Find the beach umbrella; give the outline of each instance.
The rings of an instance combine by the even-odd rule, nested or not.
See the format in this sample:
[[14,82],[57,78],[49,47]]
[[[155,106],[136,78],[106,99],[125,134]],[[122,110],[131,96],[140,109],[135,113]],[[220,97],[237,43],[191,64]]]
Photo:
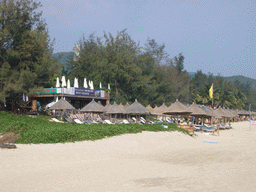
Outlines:
[[93,88],[94,90],[93,81],[91,81],[92,86],[92,90]]
[[99,88],[102,89],[102,85],[100,81],[100,83]]
[[106,114],[115,114],[115,120],[117,116],[119,113],[119,115],[124,113],[125,111],[125,109],[124,109],[118,105],[117,105],[115,101],[114,104],[112,106],[108,107],[108,111],[107,109]]
[[58,102],[59,98],[58,100],[58,96],[56,99],[56,102]]
[[178,120],[178,115],[187,115],[191,114],[191,112],[188,108],[188,107],[179,102],[177,98],[176,101],[167,108],[165,112],[163,112],[163,114],[172,115],[176,115],[177,117]]
[[56,82],[56,88],[60,87],[59,78],[60,77],[57,77]]
[[30,100],[29,99],[27,95],[26,98],[26,102]]
[[62,81],[62,87],[66,86],[66,83],[65,76],[62,76],[61,83]]
[[108,84],[108,90],[110,90],[110,84]]
[[192,116],[199,117],[197,116],[201,117],[205,116],[209,116],[209,114],[207,114],[204,110],[199,107],[194,103],[193,104],[188,107],[188,109],[193,113],[189,114]]
[[131,105],[127,102],[125,106],[122,107],[125,109],[129,107]]
[[150,103],[146,108],[151,112],[154,110],[150,105]]
[[87,81],[85,77],[84,80],[84,88],[88,88]]
[[168,108],[165,104],[164,102],[161,106],[155,109],[152,109],[154,110],[150,113],[153,115],[160,116],[164,116],[163,111],[164,113],[167,109]]
[[70,80],[68,78],[67,83],[67,88],[70,89]]
[[52,110],[54,109],[55,110],[75,110],[75,108],[67,101],[63,99],[65,98],[62,98],[56,102],[56,103],[49,108]]
[[105,112],[105,108],[100,104],[94,101],[94,98],[93,100],[79,111],[84,112],[88,112],[97,113],[101,113]]
[[26,99],[24,93],[23,94],[23,100],[25,103]]
[[105,108],[105,112],[106,111],[112,106],[109,102],[104,108]]
[[136,119],[137,117],[137,115],[148,115],[152,113],[145,107],[136,100],[138,99],[135,99],[135,102],[131,105],[125,109],[124,114],[132,115],[136,115]]
[[74,87],[76,88],[80,87],[78,85],[78,79],[76,77],[74,80]]

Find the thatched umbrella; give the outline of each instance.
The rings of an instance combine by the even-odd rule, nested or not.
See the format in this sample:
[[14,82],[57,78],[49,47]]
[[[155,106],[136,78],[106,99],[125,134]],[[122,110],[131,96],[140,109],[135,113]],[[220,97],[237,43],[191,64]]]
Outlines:
[[125,109],[129,107],[131,105],[127,102],[125,106],[122,107]]
[[87,112],[96,113],[101,113],[105,112],[105,108],[100,104],[94,101],[94,98],[93,100],[79,111],[83,112]]
[[150,103],[146,108],[152,113],[153,109],[154,110],[150,105]]
[[176,100],[172,105],[168,107],[164,113],[165,114],[172,115],[176,115],[177,117],[178,120],[178,115],[187,115],[191,114],[191,112],[188,108],[188,107],[179,102],[177,98]]
[[71,110],[75,110],[75,108],[67,101],[63,99],[65,98],[62,98],[52,106],[48,109],[53,110],[67,110],[67,109]]
[[151,112],[152,114],[153,115],[160,116],[164,116],[166,115],[162,113],[165,112],[167,109],[168,108],[165,104],[164,102],[159,108],[157,108]]
[[60,110],[62,111],[61,120],[62,118],[64,109],[65,110],[76,110],[75,107],[74,107],[67,101],[63,98],[62,98],[48,109],[53,110]]
[[126,109],[124,109],[118,105],[117,105],[115,101],[114,104],[112,106],[108,107],[108,111],[107,109],[106,114],[115,114],[115,120],[117,115],[118,114],[123,114],[125,110]]
[[132,115],[136,115],[136,119],[137,117],[137,115],[147,115],[151,114],[151,112],[141,104],[136,100],[138,99],[135,99],[135,102],[127,108],[126,108],[124,113],[127,114]]
[[[199,107],[194,103],[188,107],[188,109],[193,113],[189,114],[194,117],[201,117],[203,119],[205,117],[209,117],[209,113],[208,115],[204,110]],[[203,124],[203,121],[202,122]]]

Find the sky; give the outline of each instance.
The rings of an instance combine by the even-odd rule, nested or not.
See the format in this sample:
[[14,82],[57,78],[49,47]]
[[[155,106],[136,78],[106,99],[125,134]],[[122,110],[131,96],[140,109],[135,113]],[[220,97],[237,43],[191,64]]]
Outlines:
[[200,69],[206,74],[211,73],[215,75],[229,76],[240,75],[256,79],[256,4],[256,0],[53,0],[41,0],[43,16],[47,24],[51,40],[55,39],[54,49],[54,53],[73,51],[74,46],[83,35],[87,38],[90,34],[95,33],[95,36],[102,37],[104,32],[113,34],[115,37],[117,32],[126,29],[128,33],[135,42],[139,42],[143,48],[148,38],[155,39],[158,44],[165,44],[165,50],[172,59],[180,53],[185,57],[184,66],[188,72],[195,72]]

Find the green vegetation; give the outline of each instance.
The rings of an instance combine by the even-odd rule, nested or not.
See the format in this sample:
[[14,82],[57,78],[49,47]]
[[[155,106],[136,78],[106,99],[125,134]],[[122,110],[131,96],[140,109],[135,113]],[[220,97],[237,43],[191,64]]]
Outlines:
[[36,90],[41,87],[50,87],[53,85],[50,79],[56,72],[57,74],[60,67],[56,59],[52,59],[53,45],[50,41],[46,24],[41,17],[42,13],[37,11],[41,4],[30,0],[2,0],[0,3],[0,19],[1,23],[0,28],[0,104],[6,101],[7,97],[11,98],[11,102],[15,103],[19,100],[23,93],[30,95],[34,94]]
[[53,143],[60,143],[80,141],[89,140],[96,140],[128,133],[138,133],[144,131],[179,131],[188,134],[187,131],[177,127],[175,124],[168,124],[170,129],[163,128],[160,124],[152,125],[129,124],[125,124],[117,125],[119,124],[111,125],[103,124],[83,125],[72,123],[58,123],[50,122],[48,116],[38,116],[34,117],[13,115],[6,112],[0,112],[0,133],[2,134],[12,132],[21,136],[21,138],[15,142],[22,144],[26,144]]
[[[49,39],[48,32],[45,21],[41,18],[42,13],[37,11],[41,4],[37,3],[32,0],[2,0],[0,3],[0,79],[0,109],[4,108],[2,103],[7,102],[18,109],[22,104],[22,95],[34,95],[39,88],[55,86],[55,78],[64,75],[69,79],[79,78],[80,87],[82,87],[84,77],[88,80],[93,80],[96,90],[101,81],[105,90],[109,82],[111,86],[110,96],[112,101],[119,103],[133,102],[136,99],[145,106],[149,104],[154,107],[162,105],[163,102],[168,106],[177,99],[184,103],[190,103],[194,102],[198,104],[211,105],[212,101],[209,97],[208,91],[213,82],[214,84],[214,106],[219,106],[231,108],[246,109],[252,104],[252,110],[256,110],[256,97],[255,84],[256,80],[251,80],[247,82],[244,78],[229,79],[229,82],[224,77],[203,74],[201,70],[192,75],[187,72],[184,68],[185,64],[185,56],[181,53],[176,56],[170,56],[165,50],[165,44],[159,44],[153,39],[148,38],[147,43],[143,46],[133,40],[129,34],[124,30],[117,33],[116,38],[110,33],[104,33],[103,37],[95,37],[93,33],[86,38],[84,36],[79,40],[80,52],[75,62],[73,59],[74,52],[61,53],[53,55],[53,44]],[[73,86],[73,80],[70,85]]]

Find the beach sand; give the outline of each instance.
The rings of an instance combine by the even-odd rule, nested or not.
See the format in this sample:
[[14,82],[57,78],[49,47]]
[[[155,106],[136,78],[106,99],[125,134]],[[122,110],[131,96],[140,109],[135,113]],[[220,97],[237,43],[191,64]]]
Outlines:
[[55,191],[97,191],[101,192],[114,191],[143,191],[147,192],[164,191],[250,191],[256,191],[256,125],[252,125],[250,130],[249,122],[240,122],[236,123],[232,123],[233,129],[220,131],[220,136],[214,136],[201,133],[196,133],[197,136],[191,137],[178,132],[144,132],[136,134],[129,134],[107,138],[102,140],[60,144],[36,144],[29,145],[17,144],[17,149],[4,149],[0,150],[0,180],[1,186],[0,191],[20,191],[24,192],[29,191],[37,191],[48,192]]

